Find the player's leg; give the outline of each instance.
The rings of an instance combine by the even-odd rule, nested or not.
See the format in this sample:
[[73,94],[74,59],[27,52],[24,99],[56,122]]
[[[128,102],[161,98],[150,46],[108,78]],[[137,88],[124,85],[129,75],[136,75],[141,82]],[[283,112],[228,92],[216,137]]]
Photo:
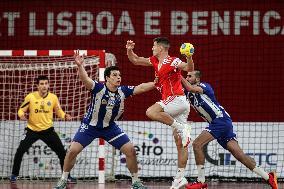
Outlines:
[[57,183],[56,187],[53,188],[55,189],[65,189],[67,186],[67,182],[69,174],[72,168],[74,167],[76,160],[77,155],[82,151],[84,147],[79,143],[73,141],[70,146],[69,150],[66,155],[64,161],[63,171],[62,175],[60,179]]
[[193,183],[186,185],[186,188],[188,189],[207,188],[207,184],[205,181],[205,170],[204,172],[205,157],[203,149],[206,144],[215,139],[212,135],[211,133],[206,130],[203,130],[199,136],[194,140],[192,144],[195,157],[195,160],[198,171],[198,175],[197,180]]
[[240,147],[236,139],[236,135],[233,131],[233,125],[231,119],[221,119],[213,126],[216,128],[220,128],[218,129],[222,131],[220,135],[216,137],[219,144],[225,149],[229,150],[235,158],[251,170],[262,177],[262,178],[266,180],[269,185],[274,189],[278,189],[277,179],[275,173],[267,173],[261,168],[256,166],[255,160],[246,155]]
[[188,148],[184,148],[182,144],[182,142],[180,136],[177,131],[178,130],[174,130],[173,133],[177,149],[178,153],[178,167],[181,168],[185,168],[187,163],[188,157]]
[[270,186],[274,189],[278,189],[277,178],[275,173],[268,173],[264,171],[261,167],[256,166],[256,163],[254,159],[244,153],[243,151],[236,140],[232,139],[227,144],[227,148],[235,158],[252,171],[259,175],[260,176],[265,180],[267,181]]
[[75,164],[77,156],[79,155],[84,148],[84,146],[78,142],[73,141],[71,144],[71,145],[66,155],[64,160],[63,173],[67,174],[65,175],[65,179],[67,175],[68,177],[69,172],[71,171]]
[[16,182],[17,177],[19,174],[21,164],[24,153],[28,151],[28,150],[34,142],[38,140],[38,134],[35,132],[27,128],[26,128],[22,139],[14,157],[12,172],[12,174],[10,180],[12,182]]
[[55,152],[58,157],[60,161],[60,165],[62,170],[63,170],[64,160],[66,153],[66,152],[62,143],[59,137],[56,132],[55,132],[53,127],[47,130],[43,133],[41,133],[40,138],[42,141],[46,143],[48,147],[49,147]]
[[135,189],[144,189],[148,188],[144,186],[138,177],[138,166],[136,152],[134,147],[132,143],[129,141],[120,148],[120,150],[126,157],[126,163],[129,170],[131,174],[132,178],[132,188]]
[[126,163],[132,177],[132,188],[135,189],[146,189],[146,188],[142,183],[138,177],[138,165],[137,160],[136,151],[133,144],[130,141],[129,137],[116,125],[113,125],[108,128],[107,128],[102,132],[101,137],[103,138],[109,143],[117,149],[119,149],[126,157]]
[[[181,188],[188,183],[187,180],[184,175],[185,173],[185,169],[187,164],[188,156],[188,148],[184,148],[184,144],[183,146],[181,135],[179,130],[175,129],[173,130],[173,134],[175,142],[177,148],[178,156],[178,167],[177,172],[175,176],[170,189],[177,189]],[[182,123],[185,127],[189,127],[191,133],[191,125],[188,124],[187,120],[189,113],[190,109],[188,105],[184,106],[184,111],[182,112],[178,112],[178,114],[177,115],[174,111],[170,112],[171,114],[169,115],[173,115],[174,119],[180,123]],[[179,110],[179,108],[174,107],[174,105],[179,106],[179,104],[172,104],[173,107],[169,107],[169,109],[175,109]]]
[[204,165],[205,163],[205,157],[203,149],[205,145],[214,140],[215,138],[207,130],[203,130],[199,136],[194,140],[192,144],[195,157],[195,161],[197,166],[200,165]]
[[158,121],[165,124],[170,126],[173,128],[178,130],[182,138],[182,142],[184,147],[188,146],[190,141],[190,137],[191,127],[182,123],[181,123],[173,118],[185,112],[189,112],[189,108],[190,106],[185,96],[173,96],[175,97],[170,97],[166,100],[161,101],[156,103],[147,109],[146,114],[149,118],[155,121]]
[[74,166],[75,164],[77,155],[87,146],[96,138],[98,138],[98,134],[96,129],[92,126],[82,123],[80,127],[74,137],[70,147],[65,157],[64,162],[63,171],[62,175],[60,179],[57,183],[56,187],[53,188],[56,189],[65,189],[67,185],[67,182],[68,176],[71,170]]
[[[66,155],[66,151],[58,135],[55,131],[53,127],[42,133],[40,135],[40,139],[44,142],[55,152],[58,157],[60,161],[61,170],[63,171],[64,161]],[[70,176],[70,173],[68,176],[68,183],[73,183],[73,184],[77,183],[76,179]]]
[[182,142],[181,138],[176,129],[174,129],[173,132],[174,137],[177,149],[178,155],[178,169],[171,186],[170,189],[178,189],[182,187],[188,183],[187,180],[184,175],[186,166],[187,165],[188,155],[188,148],[184,148]]
[[174,120],[168,113],[165,113],[163,108],[160,104],[156,103],[155,103],[146,110],[146,114],[150,119],[154,121],[158,121],[167,125],[171,125],[170,126],[173,124]]
[[126,164],[130,172],[134,179],[135,180],[139,179],[138,178],[138,165],[137,161],[136,152],[134,147],[132,143],[129,141],[120,148],[120,151],[125,155],[126,159]]
[[[254,159],[244,153],[243,151],[240,147],[237,141],[233,139],[227,143],[227,147],[228,151],[230,151],[233,156],[244,165],[252,171],[256,166],[256,163]],[[267,173],[267,177],[268,179],[268,175]]]
[[175,129],[182,129],[184,128],[182,124],[181,123],[177,123],[173,117],[183,112],[188,109],[190,105],[189,104],[185,96],[172,96],[168,98],[168,99],[157,102],[151,106],[147,109],[146,114],[151,120],[158,121],[174,128]]

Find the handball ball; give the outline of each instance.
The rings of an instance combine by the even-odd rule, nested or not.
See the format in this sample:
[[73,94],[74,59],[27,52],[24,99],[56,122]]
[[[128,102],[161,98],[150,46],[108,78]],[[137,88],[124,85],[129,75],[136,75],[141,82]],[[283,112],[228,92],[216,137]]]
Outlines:
[[186,56],[189,57],[193,55],[194,53],[194,46],[190,43],[183,43],[180,48],[180,52],[181,54]]

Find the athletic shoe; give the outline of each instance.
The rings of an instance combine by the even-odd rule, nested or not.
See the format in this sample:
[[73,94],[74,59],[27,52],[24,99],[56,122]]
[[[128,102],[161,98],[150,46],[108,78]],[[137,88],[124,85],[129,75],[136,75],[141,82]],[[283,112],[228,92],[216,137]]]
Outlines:
[[9,179],[11,183],[16,183],[17,179],[17,176],[16,176],[12,174]]
[[275,172],[270,172],[269,175],[269,179],[267,181],[268,185],[270,185],[272,189],[278,189],[277,177]]
[[77,179],[73,177],[69,176],[68,175],[67,183],[70,184],[77,184]]
[[189,143],[190,145],[191,133],[191,125],[187,125],[187,124],[183,126],[185,127],[181,130],[179,132],[181,136],[183,147],[186,147],[184,148],[188,147]]
[[186,185],[187,183],[188,185],[187,179],[184,177],[183,177],[179,179],[174,179],[173,183],[172,181],[172,187],[171,185],[170,189],[178,189]]
[[56,187],[52,188],[55,189],[66,189],[67,185],[67,180],[60,179],[57,184]]
[[207,183],[206,182],[202,183],[196,180],[196,181],[190,184],[188,184],[186,185],[186,189],[208,189]]
[[141,181],[136,181],[132,184],[132,188],[130,189],[147,189],[147,187],[143,185]]

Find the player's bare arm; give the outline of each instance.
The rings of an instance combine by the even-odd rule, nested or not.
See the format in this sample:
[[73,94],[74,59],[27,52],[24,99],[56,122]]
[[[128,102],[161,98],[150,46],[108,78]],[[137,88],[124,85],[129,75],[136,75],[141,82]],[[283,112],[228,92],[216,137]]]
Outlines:
[[135,65],[148,66],[152,66],[152,65],[149,60],[148,58],[140,57],[138,55],[134,53],[133,48],[134,50],[135,43],[133,41],[129,40],[128,40],[126,44],[127,54],[130,61],[131,62]]
[[56,111],[57,116],[63,119],[64,120],[68,121],[72,120],[72,119],[71,115],[64,112],[61,107],[60,103],[57,103],[54,108],[55,113]]
[[181,70],[188,72],[190,72],[194,70],[194,63],[191,55],[190,57],[186,57],[187,62],[183,62],[178,65],[178,68]]
[[203,93],[203,89],[200,87],[199,86],[190,84],[183,76],[182,79],[182,83],[185,89],[190,92],[195,93]]
[[155,87],[155,83],[153,82],[149,82],[147,83],[143,83],[139,85],[134,88],[133,95],[141,94],[142,93],[147,92],[154,89]]
[[81,80],[89,91],[90,90],[93,88],[94,84],[93,80],[89,77],[84,67],[84,56],[80,55],[79,54],[79,50],[77,50],[76,52],[75,50],[74,58],[75,62],[78,67],[79,76]]

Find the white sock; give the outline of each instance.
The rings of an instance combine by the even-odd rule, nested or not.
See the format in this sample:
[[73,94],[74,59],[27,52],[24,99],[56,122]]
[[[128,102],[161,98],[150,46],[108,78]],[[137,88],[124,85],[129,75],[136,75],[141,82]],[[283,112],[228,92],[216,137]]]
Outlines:
[[138,173],[132,173],[132,183],[137,182],[135,181],[140,181],[140,179],[138,177]]
[[252,171],[256,173],[258,175],[262,177],[263,179],[268,180],[269,178],[269,176],[267,172],[266,172],[261,168],[257,166],[258,167],[255,167]]
[[69,172],[65,172],[63,171],[61,179],[63,180],[67,180],[68,178]]
[[174,121],[172,124],[173,125],[169,125],[175,129],[179,129],[179,130],[184,128],[184,126],[180,123],[175,120]]
[[198,172],[198,176],[197,180],[202,183],[206,182],[205,181],[205,172],[204,165],[197,165]]
[[184,175],[185,168],[178,168],[178,170],[176,174],[175,179],[180,179],[185,176]]

